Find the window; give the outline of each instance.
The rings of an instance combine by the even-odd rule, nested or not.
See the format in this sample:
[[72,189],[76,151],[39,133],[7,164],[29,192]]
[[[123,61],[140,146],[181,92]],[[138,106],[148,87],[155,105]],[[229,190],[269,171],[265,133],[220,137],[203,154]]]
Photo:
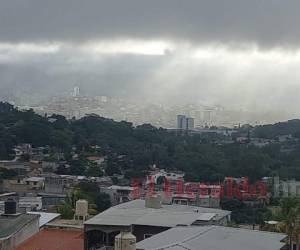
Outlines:
[[153,234],[144,234],[144,239],[145,239],[149,238],[153,236]]

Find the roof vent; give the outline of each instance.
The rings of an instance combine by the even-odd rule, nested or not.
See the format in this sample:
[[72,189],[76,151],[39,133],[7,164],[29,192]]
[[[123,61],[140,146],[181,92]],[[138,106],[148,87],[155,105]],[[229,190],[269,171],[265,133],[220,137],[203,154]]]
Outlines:
[[162,197],[159,195],[148,195],[150,196],[146,196],[145,201],[145,207],[147,208],[151,208],[158,209],[162,207]]

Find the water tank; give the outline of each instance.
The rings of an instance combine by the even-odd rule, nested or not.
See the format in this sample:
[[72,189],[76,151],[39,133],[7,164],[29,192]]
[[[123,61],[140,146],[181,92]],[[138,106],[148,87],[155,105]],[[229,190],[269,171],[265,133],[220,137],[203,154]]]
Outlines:
[[80,199],[82,200],[78,200],[76,203],[75,215],[78,216],[86,217],[88,214],[88,201],[86,200]]
[[4,214],[8,215],[12,215],[16,214],[16,203],[13,199],[9,198],[6,202],[5,200],[4,207]]
[[115,250],[136,250],[136,237],[130,232],[122,232],[116,236],[115,239]]

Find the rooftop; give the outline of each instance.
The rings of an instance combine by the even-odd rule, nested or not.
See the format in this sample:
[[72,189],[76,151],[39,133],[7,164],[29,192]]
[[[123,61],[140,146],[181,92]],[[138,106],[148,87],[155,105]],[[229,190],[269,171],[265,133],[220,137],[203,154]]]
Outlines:
[[40,215],[26,214],[20,214],[18,215],[1,215],[0,218],[0,238],[5,238],[10,236],[16,232],[17,231],[18,231],[32,221],[36,219]]
[[107,189],[116,190],[132,191],[134,190],[134,188],[129,186],[123,186],[113,185],[109,187],[107,187]]
[[10,192],[8,193],[2,193],[0,194],[0,198],[7,197],[8,196],[12,196],[16,195],[16,192]]
[[26,179],[25,180],[25,181],[38,182],[44,181],[46,179],[43,177],[30,177]]
[[214,220],[219,220],[230,214],[232,212],[224,210],[208,208],[191,206],[173,204],[171,205],[162,205],[162,208],[157,209],[145,207],[145,201],[140,199],[128,202],[112,207],[97,215],[85,222],[85,225],[115,225],[119,226],[142,225],[156,226],[169,227],[174,227],[178,225],[190,225],[196,221],[200,218],[205,219],[214,217]]
[[18,246],[15,250],[26,250],[30,249],[47,250],[83,250],[83,236],[82,231],[78,230],[53,229],[43,229],[38,233],[33,236]]
[[241,250],[239,249],[248,250],[258,249],[261,250],[280,250],[285,244],[280,242],[286,238],[286,235],[282,234],[234,228],[217,226],[205,226],[201,227],[179,227],[173,228],[137,243],[137,250],[161,250],[165,249],[172,250],[182,250],[186,249],[193,250]]
[[60,215],[59,213],[55,213],[39,212],[28,212],[28,214],[35,214],[40,216],[39,221],[39,227],[42,227],[48,223],[61,216]]
[[77,229],[82,230],[83,228],[83,222],[82,220],[66,219],[57,218],[47,223],[47,228],[53,227],[54,228],[63,228],[67,229],[68,228],[73,229]]

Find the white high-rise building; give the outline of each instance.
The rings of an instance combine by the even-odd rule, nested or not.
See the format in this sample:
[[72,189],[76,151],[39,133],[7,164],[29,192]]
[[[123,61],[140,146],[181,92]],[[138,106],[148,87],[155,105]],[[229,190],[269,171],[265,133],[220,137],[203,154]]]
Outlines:
[[73,90],[72,95],[74,97],[78,97],[80,94],[80,88],[77,86],[75,86]]

